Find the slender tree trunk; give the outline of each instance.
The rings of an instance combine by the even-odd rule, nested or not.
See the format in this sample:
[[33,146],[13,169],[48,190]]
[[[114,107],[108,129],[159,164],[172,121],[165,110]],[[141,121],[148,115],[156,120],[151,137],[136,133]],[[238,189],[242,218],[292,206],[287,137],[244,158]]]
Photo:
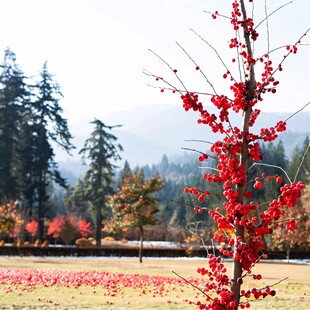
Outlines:
[[38,239],[42,242],[43,242],[44,236],[44,228],[45,208],[45,174],[42,170],[40,178],[38,204]]
[[288,247],[287,252],[287,263],[289,263],[290,257],[290,250]]
[[[236,259],[236,254],[241,252],[235,246],[234,250],[234,254],[232,274],[232,278],[231,289],[234,294],[234,297],[236,301],[237,306],[237,310],[240,298],[240,285],[237,281],[239,277],[240,279],[242,276],[243,269],[239,259]],[[244,168],[247,172],[248,164],[248,143],[245,137],[243,139],[242,149],[240,159],[240,163]],[[235,239],[235,245],[237,244],[237,239],[241,239],[244,240],[244,227],[240,225],[236,225],[234,229]],[[247,132],[249,127],[249,118],[252,110],[249,106],[245,112],[244,117],[243,128],[243,132]],[[238,203],[243,204],[244,202],[244,195],[246,183],[245,184],[239,185],[237,187],[238,198],[237,199]],[[235,214],[240,220],[242,216],[239,214]]]
[[139,226],[140,232],[140,240],[139,255],[139,262],[142,263],[143,252],[143,248],[144,234],[143,226]]
[[[240,225],[236,225],[234,231],[235,235],[235,239],[234,258],[233,263],[232,276],[231,289],[234,294],[234,297],[236,301],[236,309],[238,309],[240,298],[240,285],[237,280],[242,277],[243,269],[239,259],[236,259],[236,253],[241,254],[240,253],[236,246],[237,244],[237,239],[241,239],[244,240],[244,227]],[[252,108],[251,105],[247,104],[243,117],[243,132],[244,134],[242,144],[242,148],[240,156],[240,163],[244,168],[245,173],[247,173],[248,167],[248,161],[249,157],[248,150],[248,141],[245,134],[249,132],[249,128],[250,116],[252,112]],[[246,94],[244,94],[245,98],[248,103],[255,97],[256,83],[254,67],[253,63],[250,64],[249,80],[246,81]],[[246,45],[247,53],[249,57],[253,58],[253,53],[250,40],[250,35],[247,31],[247,23],[245,23],[244,28],[244,37]],[[244,202],[244,196],[246,184],[246,179],[244,184],[239,184],[237,187],[237,191],[238,195],[237,199],[238,203],[243,204]],[[243,20],[247,20],[247,16],[245,7],[244,0],[240,0],[241,9]],[[240,219],[241,219],[240,213],[235,215]]]
[[101,226],[102,218],[101,207],[102,207],[100,203],[98,203],[98,205],[96,207],[96,246],[99,247],[101,246]]

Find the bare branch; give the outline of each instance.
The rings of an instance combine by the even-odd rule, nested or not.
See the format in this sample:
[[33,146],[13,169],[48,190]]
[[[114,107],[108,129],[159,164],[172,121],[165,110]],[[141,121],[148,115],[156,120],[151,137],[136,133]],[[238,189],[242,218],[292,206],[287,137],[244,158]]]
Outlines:
[[207,169],[218,172],[221,171],[217,169],[212,167],[204,166],[200,166],[198,168],[203,169]]
[[[270,54],[278,50],[286,48],[288,48],[286,47],[291,45],[282,45],[284,46],[280,46],[269,51],[269,55]],[[310,46],[310,44],[299,44],[299,46]],[[258,58],[258,59],[262,57],[262,56]],[[266,54],[265,52],[264,56]]]
[[206,251],[208,256],[210,255],[208,249],[208,248],[205,243],[202,237],[199,236],[195,233],[186,225],[185,224],[185,228],[192,234],[201,241],[203,247]]
[[173,273],[177,276],[182,279],[187,283],[191,285],[193,287],[199,291],[204,295],[212,300],[213,300],[213,298],[207,294],[201,289],[200,288],[189,281],[174,271],[171,272]]
[[268,18],[281,9],[286,6],[290,4],[291,4],[297,0],[292,0],[294,1],[291,1],[279,7],[271,13],[268,15],[259,23],[257,25],[255,28],[255,30],[266,20],[268,20]]
[[184,84],[180,78],[179,77],[175,69],[172,68],[171,65],[160,56],[156,53],[150,49],[148,50],[155,55],[157,57],[164,63],[168,66],[168,67],[175,75],[185,90],[188,92]]
[[[277,67],[270,75],[267,80],[267,82],[269,81],[271,77],[273,77],[275,73],[276,73],[287,58],[291,53],[291,51],[289,50]],[[297,45],[299,46],[301,41],[303,37],[305,37],[310,30],[310,28],[308,28],[305,32],[293,46],[297,46]]]
[[[190,30],[196,35],[212,49],[220,60],[224,67],[226,68],[227,72],[230,72],[230,71],[220,55],[216,49],[207,41],[194,30],[191,28]],[[230,74],[232,79],[236,82],[236,81],[231,74],[231,72]]]
[[[162,89],[166,90],[170,90],[176,92],[177,92],[181,95],[189,92],[186,90],[182,90],[177,88],[169,82],[163,78],[156,75],[152,73],[145,69],[142,70],[144,70],[143,73],[144,74],[148,76],[153,77],[161,81],[170,87],[165,87],[150,85],[152,84],[147,84],[147,86],[154,88]],[[214,94],[213,93],[209,93],[196,91],[191,91],[191,92],[199,95],[214,96]]]
[[[218,14],[215,15],[221,17],[228,19],[232,20],[231,19],[231,17],[224,15],[218,13]],[[213,15],[214,13],[210,11],[203,11],[203,12],[208,14]]]
[[187,139],[183,141],[190,142],[200,142],[209,144],[213,145],[213,143],[208,141],[197,139]]
[[182,147],[181,149],[189,151],[196,152],[202,155],[206,155],[204,154],[208,155],[208,157],[215,159],[216,159],[214,156],[207,154],[201,151],[199,151],[195,149]]
[[273,284],[271,285],[267,285],[270,287],[272,287],[279,284],[284,281],[288,279],[290,277],[286,277]]
[[307,152],[308,152],[310,147],[310,143],[309,143],[304,153],[301,161],[299,166],[298,167],[296,174],[294,178],[294,182],[296,182],[297,177],[300,171],[302,165],[306,157]]
[[252,167],[259,166],[264,166],[276,168],[280,169],[285,175],[291,184],[292,182],[285,170],[282,167],[278,166],[269,164],[261,163],[255,163],[247,170],[249,171]]
[[265,0],[265,16],[266,24],[267,40],[267,53],[269,56],[270,52],[270,40],[269,25],[269,18],[267,8],[267,0]]
[[214,92],[216,96],[217,94],[217,93],[213,85],[209,80],[207,77],[200,68],[198,64],[194,61],[187,51],[177,42],[176,43],[188,57],[191,61],[195,64],[196,68],[199,68],[199,70],[204,77],[207,82]]
[[307,107],[310,103],[309,101],[308,103],[303,106],[302,108],[295,112],[284,121],[286,122],[298,113],[300,112]]

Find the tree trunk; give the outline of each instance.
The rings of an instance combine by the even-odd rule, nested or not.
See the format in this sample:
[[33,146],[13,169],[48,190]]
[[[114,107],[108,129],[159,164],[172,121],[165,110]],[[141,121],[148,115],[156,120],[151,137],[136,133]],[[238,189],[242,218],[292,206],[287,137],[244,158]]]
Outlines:
[[[242,278],[242,274],[243,270],[240,260],[235,258],[237,253],[240,254],[240,251],[236,248],[237,243],[237,239],[242,238],[240,239],[244,240],[244,227],[240,225],[236,225],[234,229],[235,241],[233,265],[232,271],[231,290],[234,294],[235,299],[237,304],[236,308],[237,310],[240,298],[240,285],[237,280],[238,278]],[[240,163],[244,168],[247,172],[248,164],[248,143],[245,137],[243,139],[242,149],[240,159]],[[248,107],[245,112],[244,116],[243,125],[243,132],[248,132],[249,126],[249,120],[252,109]],[[243,204],[244,202],[244,195],[246,183],[245,179],[245,183],[241,185],[237,185],[237,189],[238,197],[237,199],[238,203]],[[242,216],[239,214],[235,214],[240,220]]]
[[40,181],[39,188],[38,208],[38,239],[42,242],[43,242],[44,236],[44,228],[45,208],[45,175],[44,171],[41,171]]
[[101,205],[99,202],[96,207],[96,246],[99,247],[101,246],[101,224],[102,220]]
[[[244,240],[244,227],[240,225],[236,225],[234,230],[235,236],[235,241],[234,256],[232,274],[231,286],[231,290],[234,294],[234,297],[236,301],[236,310],[239,306],[240,296],[240,284],[238,284],[237,280],[242,277],[243,268],[239,260],[235,259],[235,255],[240,253],[236,246],[238,237]],[[240,156],[240,163],[244,168],[245,173],[247,173],[248,167],[248,161],[249,157],[248,150],[248,142],[245,133],[249,133],[249,128],[250,116],[252,112],[252,107],[249,103],[245,109],[243,117],[243,134],[242,148]],[[249,73],[249,79],[246,83],[246,94],[244,94],[245,98],[248,104],[255,96],[256,84],[254,66],[251,62]],[[244,27],[244,37],[248,56],[253,59],[253,53],[250,40],[250,35],[248,31],[247,23],[245,22]],[[238,195],[237,199],[238,203],[243,204],[244,202],[244,195],[246,183],[246,179],[244,183],[237,185],[237,191]],[[245,21],[247,20],[246,8],[245,10],[244,0],[240,0],[241,10],[244,22]],[[237,218],[241,219],[241,214],[236,214]]]
[[143,226],[139,226],[140,232],[140,240],[139,255],[139,262],[142,263],[143,252],[143,248],[144,234]]
[[290,257],[290,250],[288,247],[287,252],[287,263],[289,263]]

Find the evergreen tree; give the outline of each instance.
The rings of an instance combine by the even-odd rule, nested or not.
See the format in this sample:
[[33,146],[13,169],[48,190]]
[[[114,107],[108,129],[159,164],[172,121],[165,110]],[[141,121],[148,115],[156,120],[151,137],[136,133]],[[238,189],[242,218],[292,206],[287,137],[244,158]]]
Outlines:
[[90,208],[90,204],[87,198],[86,193],[86,186],[82,180],[79,180],[75,188],[69,188],[67,191],[67,196],[65,200],[65,207],[68,214],[72,214],[76,216],[77,218],[84,219],[89,221],[91,219]]
[[112,162],[121,159],[119,152],[123,150],[122,146],[116,143],[117,139],[115,136],[108,132],[114,128],[120,126],[108,126],[96,118],[92,123],[95,127],[94,131],[91,134],[90,138],[86,140],[84,147],[80,150],[80,154],[82,154],[82,158],[84,161],[88,160],[90,165],[89,169],[85,174],[83,181],[85,188],[85,194],[87,198],[91,203],[95,209],[96,215],[96,245],[100,247],[101,240],[102,211],[105,207],[106,196],[113,193],[113,181],[114,171],[116,167]]
[[169,162],[168,158],[166,154],[164,154],[162,158],[161,162],[159,166],[159,171],[160,175],[165,176],[168,171],[169,166]]
[[[62,109],[59,102],[62,97],[58,83],[54,80],[52,75],[48,72],[47,63],[44,63],[43,67],[40,73],[40,78],[33,88],[33,96],[31,106],[34,116],[31,128],[33,128],[32,137],[31,152],[28,156],[32,156],[32,166],[30,169],[30,173],[34,172],[34,178],[32,183],[28,184],[24,191],[29,193],[27,197],[29,201],[36,201],[38,208],[38,238],[43,241],[44,233],[44,219],[46,211],[46,204],[48,200],[47,188],[53,181],[65,188],[65,179],[61,177],[57,164],[54,159],[55,155],[51,143],[52,142],[57,144],[69,153],[74,147],[71,143],[72,137],[68,128],[67,120],[62,117]],[[29,197],[30,194],[36,194],[34,198]],[[29,192],[29,188],[35,188],[35,192],[31,189]]]
[[25,121],[24,117],[28,109],[27,102],[28,104],[29,94],[25,82],[25,78],[23,73],[17,64],[15,55],[10,49],[6,49],[2,66],[2,72],[0,76],[0,176],[0,200],[14,200],[19,198],[21,190],[21,176],[20,172],[21,164],[21,160],[18,151],[18,145],[22,132],[22,125]]
[[119,178],[117,184],[117,188],[121,188],[123,185],[125,181],[125,179],[132,177],[133,173],[132,172],[129,164],[127,160],[126,160],[124,164],[124,166],[120,173]]
[[292,181],[297,176],[299,180],[300,180],[305,183],[307,183],[309,179],[307,179],[310,174],[310,154],[309,145],[310,141],[308,136],[304,142],[302,147],[296,147],[293,153],[292,158],[289,165],[287,170],[288,170],[289,177],[290,177]]

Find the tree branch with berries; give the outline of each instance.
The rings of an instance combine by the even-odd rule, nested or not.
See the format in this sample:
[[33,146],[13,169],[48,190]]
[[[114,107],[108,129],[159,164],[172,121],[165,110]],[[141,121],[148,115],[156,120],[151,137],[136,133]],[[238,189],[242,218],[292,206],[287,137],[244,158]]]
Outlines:
[[[231,310],[250,307],[250,298],[258,299],[276,295],[276,291],[269,286],[259,288],[241,289],[248,277],[259,281],[264,276],[252,274],[252,269],[262,258],[266,258],[269,250],[264,238],[272,233],[276,222],[285,221],[287,229],[294,230],[297,223],[293,220],[286,217],[287,213],[296,206],[304,188],[304,183],[295,181],[285,180],[278,176],[269,179],[282,185],[279,192],[275,194],[275,198],[264,207],[255,201],[253,193],[262,189],[265,182],[265,175],[257,175],[254,180],[249,179],[249,169],[262,161],[261,143],[267,143],[276,140],[280,134],[286,130],[286,121],[280,120],[270,127],[257,129],[255,125],[261,111],[256,107],[267,97],[275,94],[279,83],[277,78],[289,56],[296,54],[309,29],[292,44],[285,45],[283,57],[276,65],[272,61],[268,35],[265,54],[257,57],[254,53],[256,44],[260,37],[256,27],[265,21],[269,34],[268,18],[278,10],[266,15],[263,21],[255,21],[248,13],[254,11],[254,0],[231,0],[232,7],[230,17],[216,11],[210,15],[215,20],[222,18],[231,24],[234,36],[229,40],[228,48],[236,52],[237,56],[231,60],[231,64],[227,65],[214,47],[201,36],[193,32],[214,51],[225,69],[223,79],[230,83],[230,93],[221,95],[203,72],[202,66],[195,60],[178,44],[192,62],[195,70],[202,73],[210,89],[205,91],[190,91],[182,80],[177,70],[155,52],[152,53],[171,70],[181,87],[175,87],[174,83],[163,77],[147,71],[145,74],[157,80],[161,92],[168,90],[180,95],[185,111],[195,111],[198,115],[198,123],[209,127],[213,133],[221,134],[221,138],[212,144],[209,151],[198,151],[200,163],[212,157],[216,162],[216,169],[202,175],[206,183],[206,188],[200,189],[189,186],[185,188],[185,194],[197,199],[196,212],[208,212],[218,227],[218,231],[233,231],[233,236],[227,238],[227,247],[221,249],[222,255],[233,260],[233,269],[231,277],[227,275],[222,256],[209,255],[208,268],[198,268],[198,273],[206,276],[207,280],[204,289],[205,299],[194,303],[201,309],[220,309]],[[207,208],[200,208],[198,204],[207,203],[209,195],[216,194],[208,191],[209,182],[221,184],[225,202],[214,210]],[[207,104],[202,103],[202,97],[207,97],[217,109],[217,114],[208,112]],[[243,120],[241,126],[234,126],[230,118],[233,113],[239,114]],[[215,241],[220,242],[225,235],[219,233],[214,236]],[[238,72],[239,79],[231,72]],[[256,0],[257,5],[264,4]]]

